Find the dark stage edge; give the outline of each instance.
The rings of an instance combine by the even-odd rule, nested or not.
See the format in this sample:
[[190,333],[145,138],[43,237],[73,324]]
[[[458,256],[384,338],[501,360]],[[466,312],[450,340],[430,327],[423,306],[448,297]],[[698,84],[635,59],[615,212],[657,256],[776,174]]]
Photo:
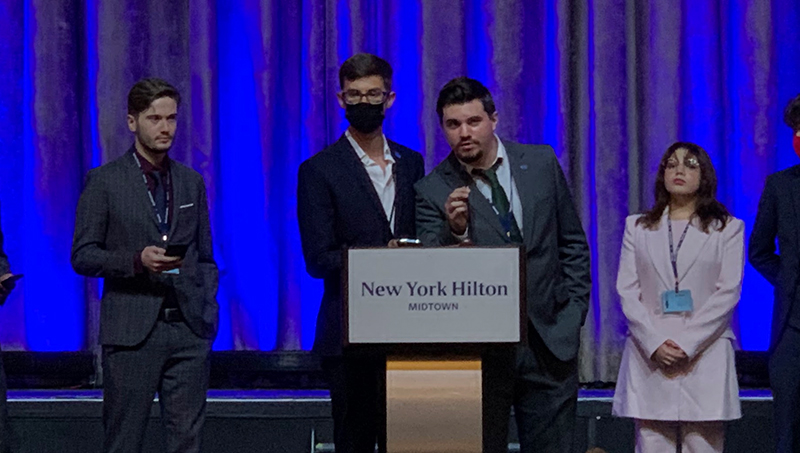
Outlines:
[[[260,453],[264,452],[287,453],[312,453],[333,452],[329,392],[322,390],[210,390],[208,396],[208,413],[204,437],[204,453]],[[98,390],[10,390],[8,398],[13,451],[35,453],[102,452],[102,393]],[[633,451],[633,424],[628,420],[611,417],[612,390],[582,390],[579,397],[576,445],[574,452],[582,453],[592,447],[600,447],[611,453]],[[772,413],[772,398],[769,390],[743,390],[741,394],[744,418],[728,424],[726,452],[769,452],[773,450]],[[154,404],[149,423],[144,452],[162,452],[163,436],[158,405]],[[519,450],[512,422],[509,451]]]

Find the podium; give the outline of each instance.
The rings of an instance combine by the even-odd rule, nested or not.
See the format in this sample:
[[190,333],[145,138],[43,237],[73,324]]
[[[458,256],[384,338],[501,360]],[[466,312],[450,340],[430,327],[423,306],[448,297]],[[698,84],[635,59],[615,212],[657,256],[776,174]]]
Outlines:
[[519,344],[526,337],[525,276],[523,253],[520,247],[501,247],[394,248],[348,249],[345,253],[343,280],[343,341],[345,348],[379,353],[386,356],[386,439],[388,452],[481,453],[483,441],[482,355],[491,349]]

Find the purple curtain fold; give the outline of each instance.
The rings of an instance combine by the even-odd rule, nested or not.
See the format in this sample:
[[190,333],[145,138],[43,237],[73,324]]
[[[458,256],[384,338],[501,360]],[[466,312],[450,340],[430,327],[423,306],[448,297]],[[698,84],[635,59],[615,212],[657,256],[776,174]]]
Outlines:
[[[451,78],[466,74],[482,81],[493,91],[499,112],[498,134],[515,141],[552,144],[568,178],[592,248],[593,304],[582,336],[581,373],[582,380],[615,380],[626,326],[617,301],[615,282],[624,217],[650,206],[657,163],[666,147],[676,140],[696,141],[708,150],[718,171],[720,199],[751,227],[766,175],[797,163],[791,149],[790,132],[781,122],[783,105],[800,90],[800,6],[792,0],[774,1],[496,0],[290,0],[62,1],[28,0],[0,3],[0,209],[12,268],[27,275],[0,313],[0,340],[6,349],[51,350],[89,350],[96,345],[100,284],[74,275],[68,262],[75,208],[86,171],[121,155],[132,143],[125,121],[127,89],[141,76],[159,76],[175,84],[183,96],[173,157],[200,171],[207,183],[220,281],[221,326],[215,349],[295,350],[311,348],[322,285],[305,274],[296,221],[296,171],[301,162],[337,139],[347,124],[333,94],[338,90],[338,66],[350,55],[361,50],[381,55],[394,66],[397,100],[386,120],[386,135],[423,153],[429,170],[448,153],[434,109],[439,88]],[[772,289],[748,266],[738,322],[742,348],[759,350],[767,348]]]

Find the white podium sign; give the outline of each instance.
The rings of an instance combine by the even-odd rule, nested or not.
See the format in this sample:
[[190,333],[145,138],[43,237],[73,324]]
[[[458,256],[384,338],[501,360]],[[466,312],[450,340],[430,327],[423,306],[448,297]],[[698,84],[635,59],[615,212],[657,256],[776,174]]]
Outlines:
[[480,343],[514,343],[520,341],[521,283],[520,249],[513,247],[494,248],[458,247],[448,248],[353,249],[347,250],[345,299],[346,303],[346,341],[351,344]]

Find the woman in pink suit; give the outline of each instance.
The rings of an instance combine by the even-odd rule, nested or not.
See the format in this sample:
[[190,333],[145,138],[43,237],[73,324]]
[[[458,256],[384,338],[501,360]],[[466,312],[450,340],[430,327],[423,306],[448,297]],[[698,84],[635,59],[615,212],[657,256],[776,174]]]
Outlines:
[[613,405],[613,415],[636,419],[636,452],[674,452],[681,443],[683,453],[724,451],[724,421],[740,418],[741,414],[732,342],[736,339],[730,327],[731,315],[740,297],[744,259],[743,222],[733,217],[715,197],[717,181],[714,169],[707,153],[695,144],[678,142],[669,147],[661,161],[655,187],[656,204],[649,212],[627,217],[617,282],[617,288],[629,330],[623,354]]

